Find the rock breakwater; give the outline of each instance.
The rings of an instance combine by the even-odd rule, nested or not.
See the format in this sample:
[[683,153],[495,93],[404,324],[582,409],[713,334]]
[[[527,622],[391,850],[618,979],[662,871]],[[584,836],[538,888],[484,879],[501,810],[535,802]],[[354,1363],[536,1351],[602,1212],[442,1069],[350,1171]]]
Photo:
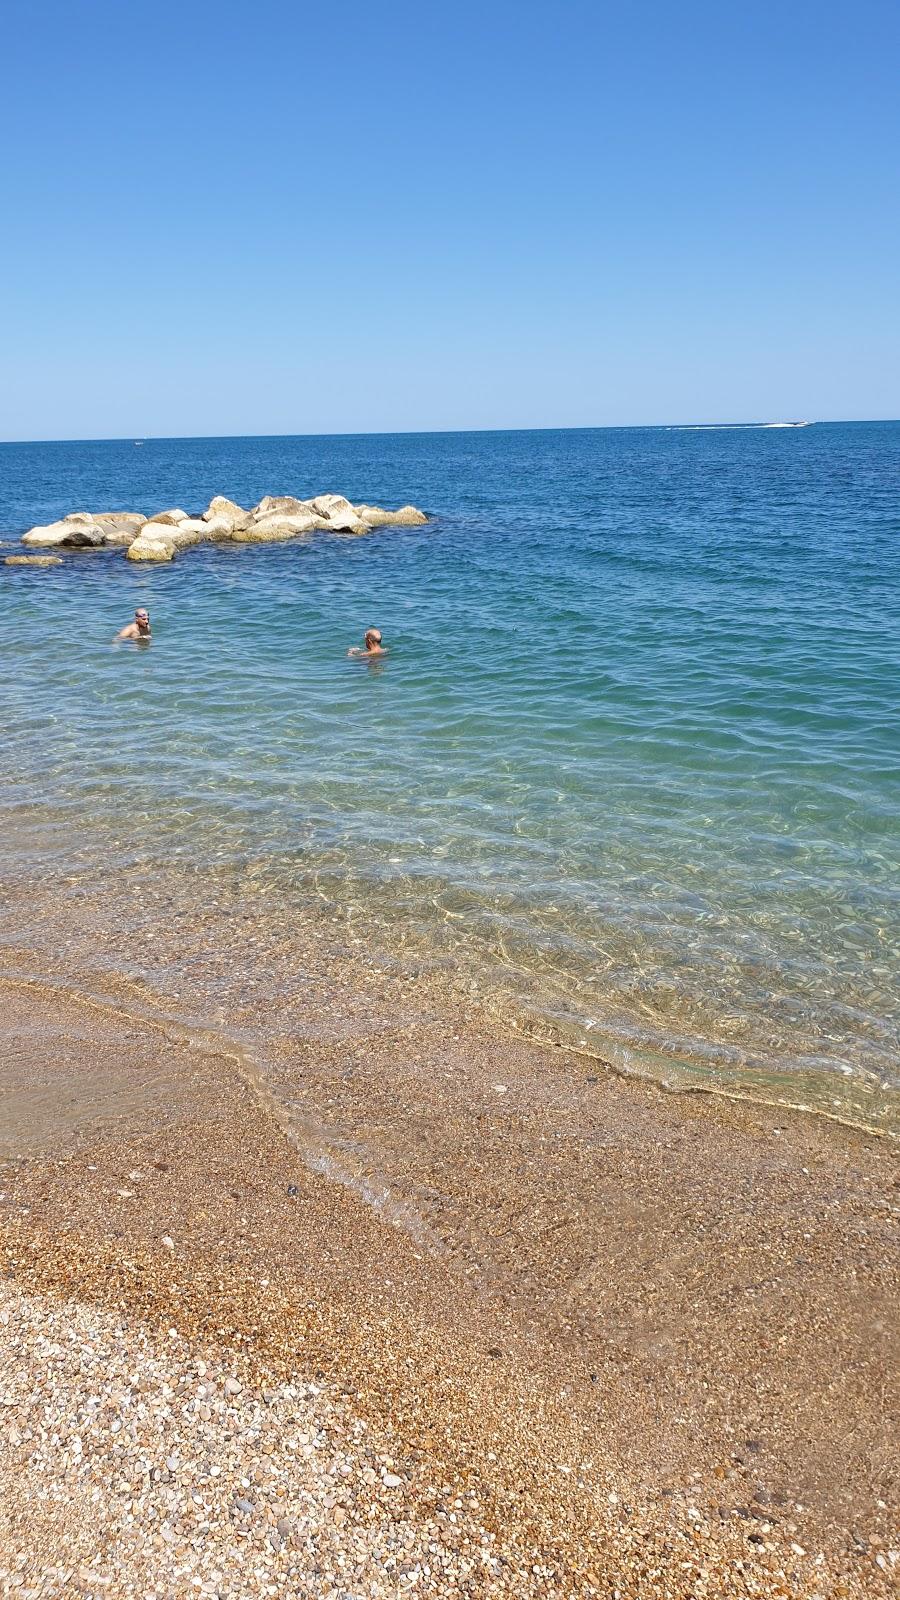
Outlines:
[[266,496],[248,510],[223,495],[214,496],[205,511],[195,517],[180,508],[169,508],[147,515],[137,511],[74,512],[53,523],[34,527],[24,534],[21,542],[30,548],[123,548],[129,559],[147,561],[171,561],[179,551],[202,542],[258,543],[303,538],[319,530],[347,536],[359,536],[384,526],[421,526],[429,520],[425,513],[410,504],[393,511],[367,504],[355,505],[342,495],[327,493],[305,500],[290,496]]

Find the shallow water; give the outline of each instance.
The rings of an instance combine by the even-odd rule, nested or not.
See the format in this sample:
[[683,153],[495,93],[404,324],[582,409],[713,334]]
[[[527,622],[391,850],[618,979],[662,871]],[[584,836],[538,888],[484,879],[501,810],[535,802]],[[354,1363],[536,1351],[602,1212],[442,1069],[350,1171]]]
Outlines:
[[[74,552],[49,571],[1,567],[5,759],[0,794],[9,843],[24,818],[68,841],[88,828],[99,863],[192,864],[199,895],[208,870],[238,875],[300,917],[312,894],[388,946],[442,961],[509,1021],[674,1083],[707,1085],[803,1104],[881,1126],[890,1120],[898,1057],[898,812],[896,714],[899,424],[858,424],[791,430],[645,430],[0,446],[0,524],[7,539],[68,509],[198,509],[217,491],[249,503],[264,493],[337,491],[388,505],[411,500],[436,513],[429,527],[277,545],[188,550],[169,568],[137,567],[117,553]],[[148,649],[110,648],[111,635],[141,601],[152,608],[155,638]],[[345,650],[370,622],[382,627],[392,655],[378,667],[346,661]]]

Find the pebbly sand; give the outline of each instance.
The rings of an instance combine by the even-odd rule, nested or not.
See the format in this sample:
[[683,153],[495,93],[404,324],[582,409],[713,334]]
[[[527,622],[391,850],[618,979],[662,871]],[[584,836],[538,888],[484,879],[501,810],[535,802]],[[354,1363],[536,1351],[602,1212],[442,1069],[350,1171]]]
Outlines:
[[54,959],[39,893],[17,907],[18,945],[5,937],[3,997],[0,1593],[360,1597],[438,1595],[680,1597],[890,1595],[897,1570],[896,1346],[898,1178],[888,1143],[800,1114],[662,1091],[501,1032],[476,1006],[437,988],[427,974],[385,964],[364,972],[314,926],[300,977],[279,964],[298,940],[268,937],[262,976],[252,911],[230,945],[222,905],[178,925],[178,960],[147,962],[147,941],[173,921],[172,899],[115,924],[102,890],[81,888]]

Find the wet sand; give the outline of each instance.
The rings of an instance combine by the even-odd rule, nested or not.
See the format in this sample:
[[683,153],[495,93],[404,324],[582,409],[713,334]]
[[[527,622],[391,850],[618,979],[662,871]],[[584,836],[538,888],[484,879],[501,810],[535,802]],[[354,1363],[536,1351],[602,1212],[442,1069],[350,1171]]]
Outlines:
[[[463,1117],[451,1103],[444,1126],[456,1159],[456,1239],[404,1225],[403,1194],[378,1208],[314,1166],[232,1063],[97,1012],[22,985],[5,987],[7,1025],[36,1036],[51,1010],[68,1103],[93,1104],[98,1081],[123,1069],[135,1092],[123,1125],[103,1117],[62,1152],[55,1120],[50,1150],[5,1164],[3,1245],[7,1271],[22,1289],[74,1296],[245,1355],[265,1375],[325,1378],[390,1442],[413,1486],[437,1478],[476,1496],[513,1551],[520,1585],[534,1564],[550,1566],[560,1594],[654,1582],[653,1593],[692,1594],[700,1570],[724,1592],[771,1592],[776,1579],[786,1590],[877,1593],[894,1489],[885,1401],[891,1367],[890,1156],[855,1137],[798,1119],[775,1132],[766,1113],[668,1097],[610,1079],[586,1086],[576,1135],[536,1097],[537,1052],[486,1040],[454,1041],[451,1063],[466,1054],[472,1147],[461,1145]],[[506,1093],[482,1080],[502,1067]],[[168,1083],[165,1119],[156,1101]]]
[[[463,1564],[376,1591],[370,1576],[345,1592],[659,1596],[887,1595],[895,1568],[898,1178],[888,1143],[803,1115],[665,1092],[501,1032],[475,1004],[455,998],[425,973],[378,961],[364,968],[322,921],[311,928],[298,966],[296,928],[257,947],[267,910],[217,906],[176,928],[171,898],[113,924],[104,890],[80,886],[56,957],[43,937],[53,913],[33,891],[3,952],[2,1252],[8,1284],[32,1306],[66,1301],[122,1321],[122,1339],[170,1337],[234,1367],[250,1387],[313,1381],[366,1428],[402,1483],[403,1517],[427,1550],[436,1517]],[[62,1558],[47,1520],[20,1570],[34,1581]],[[6,1448],[6,1538],[23,1466],[22,1445]],[[315,1593],[290,1576],[291,1544],[274,1554],[281,1592]],[[399,1508],[379,1492],[374,1517],[389,1527]],[[493,1537],[494,1566],[466,1560]],[[244,1593],[226,1574],[220,1593]]]

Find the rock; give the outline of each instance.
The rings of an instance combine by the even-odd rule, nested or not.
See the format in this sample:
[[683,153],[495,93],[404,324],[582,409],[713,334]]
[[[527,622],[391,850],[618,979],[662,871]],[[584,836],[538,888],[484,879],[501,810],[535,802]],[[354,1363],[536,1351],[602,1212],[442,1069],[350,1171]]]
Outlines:
[[190,520],[187,513],[178,508],[174,508],[156,513],[147,520],[151,524],[160,524],[164,526],[176,526],[186,521]]
[[88,514],[73,514],[54,523],[33,528],[23,536],[22,543],[37,547],[55,546],[76,547],[100,547],[104,542],[104,531]]
[[252,516],[257,519],[276,513],[289,516],[308,513],[312,510],[311,502],[300,500],[292,496],[265,496],[253,509]]
[[22,538],[22,542],[27,545],[36,547],[61,545],[65,536],[69,529],[64,521],[47,525],[38,525],[29,530]]
[[171,529],[171,543],[174,550],[181,550],[203,542],[208,536],[205,524],[200,524],[189,518],[188,520]]
[[338,507],[328,519],[327,526],[330,531],[358,535],[366,533],[370,531],[368,526],[356,513],[352,507],[347,510]]
[[208,523],[225,521],[228,526],[229,534],[233,531],[247,527],[252,520],[252,513],[241,507],[236,503],[223,496],[214,496],[207,509],[202,515],[202,520]]
[[123,523],[116,523],[98,522],[97,526],[102,528],[104,533],[104,548],[119,548],[129,546],[137,536],[140,528],[146,525],[142,517],[140,523],[135,526]]
[[130,512],[111,512],[104,511],[95,513],[92,520],[99,525],[106,526],[128,527],[136,531],[147,519],[144,513]]
[[242,1388],[242,1384],[234,1376],[230,1376],[225,1380],[224,1387],[225,1392],[230,1396],[235,1396],[241,1392]]
[[230,539],[232,535],[232,524],[228,518],[216,516],[207,521],[200,518],[188,518],[170,530],[177,549],[204,542],[222,541]]
[[4,558],[5,565],[26,565],[40,567],[47,567],[63,563],[62,557],[53,555],[12,555]]
[[133,513],[98,513],[95,524],[103,530],[105,547],[117,548],[129,545],[147,521],[143,514]]
[[358,515],[351,503],[343,496],[327,494],[316,497],[311,503],[314,510],[320,516],[326,518],[326,526],[330,531],[358,534],[368,531],[367,526]]
[[202,516],[193,518],[177,506],[155,513],[146,520],[140,512],[118,511],[73,513],[54,523],[36,526],[23,536],[23,544],[36,548],[69,547],[124,547],[134,560],[170,560],[174,551],[205,541],[265,542],[294,539],[320,529],[340,534],[360,535],[378,526],[417,526],[429,521],[425,514],[411,505],[392,511],[369,505],[354,507],[345,496],[324,493],[307,502],[290,495],[264,497],[250,512],[223,495],[213,497]]
[[368,505],[360,505],[355,508],[356,513],[369,528],[384,526],[414,526],[426,524],[429,519],[423,512],[410,505],[405,506],[396,511],[391,511]]
[[152,524],[147,524],[129,546],[126,552],[127,558],[132,560],[157,562],[172,561],[175,549],[174,539],[165,537],[161,526],[158,534],[147,532]]
[[207,538],[212,541],[220,541],[230,539],[238,527],[231,518],[225,515],[217,515],[204,522]]
[[314,530],[329,526],[324,519],[305,512],[291,516],[274,514],[262,518],[245,529],[235,531],[232,536],[233,542],[264,542],[272,540],[286,540],[304,535]]
[[316,497],[310,503],[313,510],[320,515],[326,517],[331,521],[335,513],[339,511],[347,511],[354,512],[353,506],[346,497],[334,494],[324,494]]

